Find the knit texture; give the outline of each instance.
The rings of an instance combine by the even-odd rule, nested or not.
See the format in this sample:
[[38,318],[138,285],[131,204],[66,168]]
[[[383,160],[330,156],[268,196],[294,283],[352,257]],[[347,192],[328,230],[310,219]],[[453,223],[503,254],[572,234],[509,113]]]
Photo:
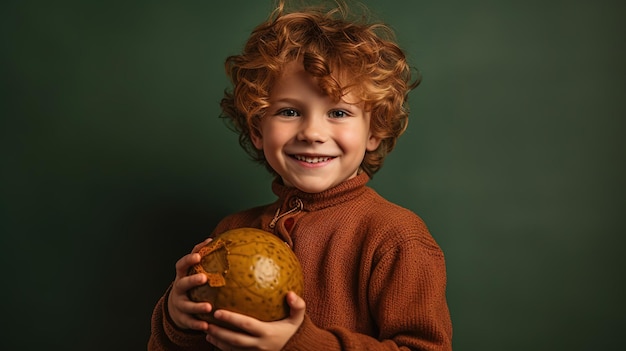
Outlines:
[[[451,350],[452,328],[446,297],[446,271],[443,253],[420,218],[414,213],[386,200],[366,185],[369,179],[365,173],[326,191],[312,194],[284,186],[277,180],[271,186],[278,199],[275,203],[250,209],[227,217],[218,224],[212,235],[241,227],[255,227],[274,233],[290,245],[301,263],[305,280],[304,299],[307,305],[305,321],[283,350],[333,350]],[[198,333],[178,330],[166,314],[167,290],[154,309],[149,350],[212,350]],[[294,207],[295,199],[302,201],[302,208],[288,213]],[[270,224],[278,214],[279,218],[271,229]]]

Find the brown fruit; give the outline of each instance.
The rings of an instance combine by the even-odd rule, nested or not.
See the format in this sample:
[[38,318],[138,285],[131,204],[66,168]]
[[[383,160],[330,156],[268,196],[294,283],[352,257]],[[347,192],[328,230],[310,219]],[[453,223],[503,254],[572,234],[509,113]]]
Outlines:
[[[222,233],[198,252],[202,257],[201,262],[190,269],[188,275],[202,273],[208,277],[208,283],[189,290],[188,295],[191,300],[198,302],[210,302],[213,306],[213,310],[224,309],[250,316],[263,321],[276,321],[289,316],[289,308],[285,300],[286,292],[293,291],[302,297],[303,287],[303,279],[301,267],[296,256],[287,244],[271,233],[256,228],[239,228]],[[213,318],[212,313],[196,315],[199,319],[226,326]]]

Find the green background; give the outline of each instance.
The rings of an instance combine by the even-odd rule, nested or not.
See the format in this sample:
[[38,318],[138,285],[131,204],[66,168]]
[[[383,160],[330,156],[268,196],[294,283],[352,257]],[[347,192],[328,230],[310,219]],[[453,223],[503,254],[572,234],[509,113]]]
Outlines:
[[[218,115],[218,104],[227,83],[223,70],[224,57],[238,52],[252,28],[269,14],[271,1],[4,1],[0,6],[2,88],[0,130],[0,232],[2,275],[2,320],[0,349],[130,350],[145,349],[153,305],[173,278],[175,261],[208,234],[217,221],[228,213],[273,200],[266,171],[250,162]],[[410,94],[411,126],[371,185],[386,198],[413,210],[424,219],[447,256],[449,282],[448,295],[455,331],[455,350],[606,350],[619,348],[626,314],[623,212],[625,208],[624,133],[626,86],[624,1],[418,1],[364,0],[376,16],[393,26],[412,63],[423,73],[423,84]]]

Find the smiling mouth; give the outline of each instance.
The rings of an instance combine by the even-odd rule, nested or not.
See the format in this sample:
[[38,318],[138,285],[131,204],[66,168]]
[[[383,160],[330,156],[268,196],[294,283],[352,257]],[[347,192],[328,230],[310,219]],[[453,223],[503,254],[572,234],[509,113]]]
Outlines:
[[299,161],[306,162],[312,164],[329,161],[329,160],[333,159],[333,157],[325,156],[310,156],[296,155],[292,155],[292,157]]

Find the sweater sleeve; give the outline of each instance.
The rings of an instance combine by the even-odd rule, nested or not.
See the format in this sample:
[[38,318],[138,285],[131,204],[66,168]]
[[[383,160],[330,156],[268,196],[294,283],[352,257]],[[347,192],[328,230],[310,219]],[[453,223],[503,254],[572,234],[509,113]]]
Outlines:
[[412,350],[431,350],[446,351],[451,350],[452,328],[446,297],[446,269],[443,253],[429,235],[408,238],[384,253],[373,271],[369,287],[369,302],[371,311],[379,326],[379,340],[391,340]]
[[325,329],[317,328],[310,319],[306,318],[299,330],[290,340],[283,350],[313,351],[318,350],[341,351],[380,350],[451,351],[452,327],[445,295],[446,284],[445,267],[443,253],[436,247],[425,245],[418,239],[410,239],[385,252],[377,263],[369,280],[368,297],[371,312],[379,327],[378,337],[357,333],[341,327],[332,327]]
[[[305,319],[297,332],[292,337],[284,347],[282,351],[317,351],[321,350],[330,351],[351,351],[374,350],[399,350],[393,343],[385,342],[381,342],[370,336],[353,332],[344,328],[338,327],[330,328],[327,330],[315,326],[309,317],[305,315]],[[406,348],[401,350],[407,350]]]
[[205,336],[203,332],[181,330],[176,326],[169,316],[167,310],[167,300],[171,286],[158,301],[153,311],[151,323],[151,334],[148,343],[148,351],[173,351],[184,350],[188,351],[197,350],[209,351],[214,349],[212,345],[206,341]]

